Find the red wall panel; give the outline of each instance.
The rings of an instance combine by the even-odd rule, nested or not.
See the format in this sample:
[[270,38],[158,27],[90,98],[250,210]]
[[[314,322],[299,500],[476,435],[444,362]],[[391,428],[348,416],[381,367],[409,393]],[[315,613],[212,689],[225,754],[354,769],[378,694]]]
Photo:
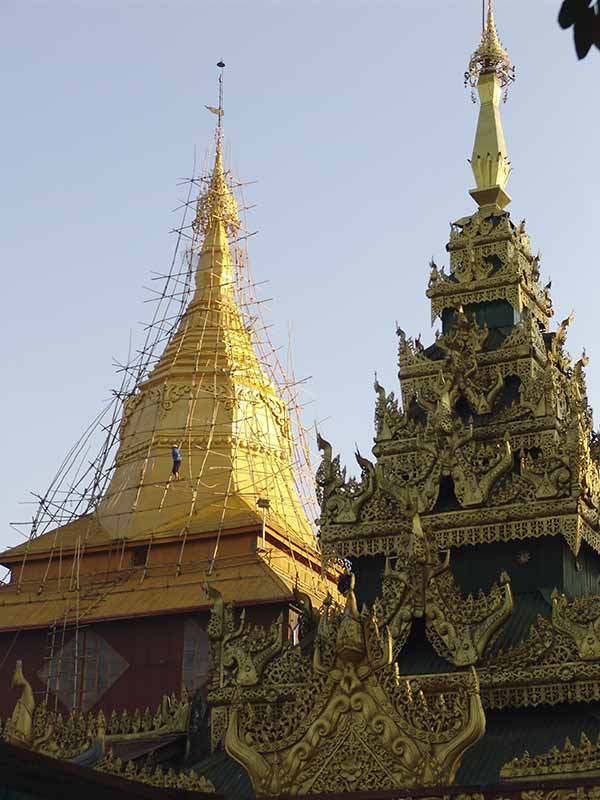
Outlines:
[[[197,614],[182,614],[135,618],[94,624],[88,627],[109,644],[129,665],[122,675],[102,696],[92,709],[110,713],[113,709],[144,710],[147,705],[154,712],[164,694],[174,693],[179,697],[182,686],[182,668],[184,621],[189,616],[206,630],[209,614],[204,612]],[[18,633],[0,634],[0,718],[4,719],[11,714],[19,694],[18,690],[12,690],[10,686],[16,660],[21,658],[25,675],[31,684],[38,704],[45,698],[46,684],[37,675],[50,655],[50,634],[45,630],[26,630]],[[284,612],[284,635],[287,639],[288,609],[284,604],[248,606],[246,612],[247,623],[253,625],[269,625],[276,620],[280,612]],[[55,639],[55,654],[63,646],[63,632],[59,627]],[[75,631],[71,628],[65,632],[64,643],[73,637]],[[50,703],[54,706],[55,698],[51,692]],[[68,710],[59,701],[61,711]]]

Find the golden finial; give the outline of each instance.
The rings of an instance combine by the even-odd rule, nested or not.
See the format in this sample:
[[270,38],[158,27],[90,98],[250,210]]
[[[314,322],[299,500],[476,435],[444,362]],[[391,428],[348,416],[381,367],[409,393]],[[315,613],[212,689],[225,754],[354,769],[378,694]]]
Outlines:
[[222,160],[222,138],[223,134],[222,119],[224,115],[223,94],[223,70],[226,64],[220,60],[217,65],[220,70],[218,79],[219,103],[217,107],[205,106],[209,111],[217,116],[217,124],[215,133],[216,147],[214,168],[206,190],[198,199],[196,216],[194,222],[194,227],[206,234],[212,223],[216,220],[221,220],[229,231],[237,230],[240,225],[237,204],[229,186],[227,182]]
[[469,192],[481,209],[491,211],[503,209],[511,200],[506,191],[506,185],[511,171],[499,107],[502,92],[514,78],[514,68],[497,35],[494,18],[492,0],[488,0],[487,12],[480,45],[471,58],[468,70],[465,75],[465,83],[477,88],[480,101],[480,110],[472,155],[470,162],[477,186]]
[[495,23],[492,0],[487,1],[487,14],[483,28],[480,44],[471,57],[465,76],[465,86],[470,85],[474,90],[482,73],[496,73],[501,87],[505,90],[504,99],[506,99],[506,87],[515,80],[515,69],[506,50],[503,46],[498,36]]

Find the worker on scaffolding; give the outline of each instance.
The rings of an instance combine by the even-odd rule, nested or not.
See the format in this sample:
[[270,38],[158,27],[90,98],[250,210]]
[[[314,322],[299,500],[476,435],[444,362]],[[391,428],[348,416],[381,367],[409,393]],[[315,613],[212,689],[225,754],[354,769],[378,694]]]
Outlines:
[[173,443],[172,450],[172,460],[173,458],[172,474],[176,480],[180,480],[180,474],[179,472],[181,464],[181,454],[179,449],[177,445]]

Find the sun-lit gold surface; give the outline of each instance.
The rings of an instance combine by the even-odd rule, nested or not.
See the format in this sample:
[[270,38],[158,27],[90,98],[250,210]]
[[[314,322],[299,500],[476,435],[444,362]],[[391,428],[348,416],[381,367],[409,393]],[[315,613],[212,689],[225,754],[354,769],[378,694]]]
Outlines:
[[[228,234],[239,232],[238,211],[223,169],[219,137],[214,170],[206,193],[199,201],[196,222],[204,236],[196,273],[196,291],[167,347],[149,377],[127,401],[120,430],[120,446],[115,473],[97,512],[100,524],[115,537],[133,537],[166,530],[213,531],[260,522],[261,514],[255,505],[259,497],[270,500],[269,518],[297,540],[313,545],[314,537],[297,497],[292,470],[292,437],[287,408],[260,364],[253,347],[252,333],[245,325],[233,292],[234,272]],[[173,480],[171,450],[174,443],[182,452],[181,480]]]

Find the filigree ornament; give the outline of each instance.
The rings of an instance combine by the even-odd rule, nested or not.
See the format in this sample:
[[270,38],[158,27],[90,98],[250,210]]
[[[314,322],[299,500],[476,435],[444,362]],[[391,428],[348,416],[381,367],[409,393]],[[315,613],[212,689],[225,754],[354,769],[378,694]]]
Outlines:
[[579,745],[575,746],[570,739],[566,738],[563,748],[553,747],[547,752],[539,755],[531,755],[527,752],[504,765],[499,772],[502,779],[509,780],[529,780],[533,778],[539,780],[588,776],[600,776],[600,737],[595,744],[582,732]]
[[373,464],[365,458],[357,451],[355,455],[358,463],[361,468],[361,478],[360,482],[353,478],[346,481],[346,471],[340,469],[339,456],[332,458],[332,449],[330,443],[317,434],[317,442],[319,449],[323,451],[323,458],[316,477],[317,482],[318,498],[321,505],[321,522],[335,521],[344,523],[355,522],[358,518],[361,509],[372,496],[375,488],[375,470]]
[[[457,499],[466,508],[482,504],[486,501],[494,485],[513,465],[512,450],[507,435],[498,445],[478,444],[472,424],[465,425],[456,415],[454,408],[460,389],[451,392],[451,386],[440,374],[433,401],[418,395],[417,402],[427,413],[427,423],[418,433],[413,425],[418,460],[410,470],[400,464],[396,467],[393,460],[383,458],[375,466],[357,453],[357,458],[362,470],[360,483],[353,479],[347,481],[345,470],[340,469],[339,456],[332,458],[331,445],[319,436],[318,444],[324,455],[317,474],[318,498],[321,504],[321,525],[325,530],[328,525],[353,523],[359,521],[361,511],[379,489],[395,501],[404,512],[414,509],[421,513],[431,511],[439,495],[440,479],[446,476],[452,478]],[[391,434],[389,399],[380,385],[376,384],[379,397],[376,419],[381,433]],[[496,385],[486,394],[475,395],[474,391],[469,394],[480,410],[488,407],[502,387],[504,381],[500,377]]]
[[493,71],[497,76],[501,87],[505,88],[515,80],[515,69],[505,49],[501,43],[496,30],[491,0],[488,0],[488,6],[487,17],[480,44],[471,57],[465,77],[465,85],[469,85],[473,88],[477,86],[481,74]]
[[445,309],[467,308],[475,304],[498,301],[507,301],[520,311],[525,308],[545,329],[549,318],[553,313],[549,287],[542,287],[540,283],[540,254],[532,255],[530,241],[525,229],[525,221],[515,226],[507,212],[497,210],[492,213],[479,211],[470,217],[465,217],[452,224],[450,238],[447,248],[450,254],[450,273],[442,276],[438,270],[432,273],[426,295],[432,300],[432,320]]
[[211,642],[212,662],[218,664],[218,670],[213,672],[212,680],[214,685],[221,685],[236,683],[240,686],[254,686],[258,684],[268,663],[282,651],[284,641],[283,632],[283,619],[282,614],[268,629],[246,625],[244,608],[241,612],[239,623],[236,625],[233,604],[224,604],[220,593],[212,587],[206,587],[213,602],[213,607],[207,631]]
[[534,496],[538,499],[548,499],[568,496],[571,488],[571,471],[568,457],[561,455],[558,449],[553,453],[542,453],[535,456],[529,451],[523,450],[520,456],[520,474],[523,479],[529,481],[534,488]]
[[375,604],[378,622],[389,627],[392,634],[394,655],[399,657],[410,632],[413,618],[425,617],[427,637],[438,654],[456,666],[474,665],[480,661],[490,640],[512,613],[513,601],[509,576],[505,573],[501,574],[500,585],[494,585],[488,595],[481,593],[477,600],[470,595],[465,598],[457,587],[450,569],[450,551],[439,553],[423,530],[419,517],[415,515],[413,522],[413,536],[408,554],[394,559],[387,558],[382,583],[382,594]]
[[476,600],[471,594],[465,600],[455,585],[451,572],[447,568],[431,582],[426,602],[427,634],[438,653],[456,665],[463,666],[477,663],[482,658],[487,644],[513,611],[513,599],[508,575],[502,572],[499,585],[494,584],[488,595],[481,594]]
[[278,687],[264,682],[261,689],[238,686],[228,695],[212,693],[213,706],[229,705],[229,723],[225,740],[227,751],[247,769],[257,795],[302,794],[345,790],[356,791],[451,783],[464,752],[482,736],[485,724],[475,672],[436,676],[434,685],[400,680],[393,658],[391,633],[386,627],[380,628],[375,610],[358,610],[352,584],[346,593],[346,607],[340,612],[327,605],[321,615],[312,660],[298,647],[281,655],[304,663],[304,679],[298,682],[289,679]]
[[187,733],[190,720],[190,700],[184,688],[180,700],[174,695],[165,695],[154,713],[148,708],[131,712],[127,710],[117,713],[114,709],[107,720],[102,710],[96,714],[73,711],[66,715],[52,710],[43,702],[36,706],[30,685],[23,674],[22,666],[19,660],[14,673],[13,684],[23,689],[11,718],[7,721],[3,733],[4,739],[26,746],[33,750],[55,758],[70,759],[80,755],[98,743],[102,749],[115,742],[171,733]]
[[556,630],[568,635],[575,643],[579,658],[585,661],[594,661],[600,659],[600,595],[589,595],[570,601],[566,595],[554,590],[552,597],[552,624]]
[[96,770],[118,776],[122,778],[162,788],[175,788],[190,791],[212,794],[215,790],[214,786],[205,776],[199,775],[193,770],[185,772],[177,772],[172,768],[165,770],[158,765],[153,769],[147,765],[139,768],[131,761],[125,762],[120,758],[116,757],[110,749],[95,766]]
[[461,397],[465,398],[473,413],[480,415],[490,414],[494,408],[495,402],[504,388],[504,378],[498,367],[489,385],[484,385],[478,372],[477,354],[482,352],[484,344],[489,335],[488,327],[479,328],[472,318],[467,317],[461,306],[457,311],[454,323],[447,335],[438,337],[436,344],[445,355],[445,362],[439,376],[438,394],[447,393],[449,407],[454,408]]
[[[482,696],[485,708],[533,707],[541,705],[553,705],[569,702],[588,702],[600,700],[600,658],[591,655],[596,651],[597,641],[593,622],[600,613],[600,596],[590,595],[570,603],[555,591],[553,601],[555,609],[551,619],[539,616],[525,639],[517,645],[484,659],[478,670],[482,688]],[[571,620],[565,623],[565,617]]]
[[417,447],[421,457],[419,469],[411,474],[401,468],[395,468],[393,462],[388,460],[379,462],[376,467],[377,485],[395,500],[405,512],[413,508],[421,514],[432,510],[439,496],[440,479],[444,477],[452,478],[455,494],[459,504],[465,508],[481,505],[486,502],[494,485],[513,465],[512,449],[508,437],[496,445],[478,445],[472,425],[465,425],[451,414],[443,396],[436,406],[431,408],[430,424],[422,436],[417,437]]
[[402,436],[413,436],[423,424],[416,419],[410,417],[408,413],[404,413],[399,410],[398,401],[393,392],[387,394],[384,388],[376,379],[374,385],[377,398],[375,409],[375,423],[376,441],[382,441],[396,439]]

